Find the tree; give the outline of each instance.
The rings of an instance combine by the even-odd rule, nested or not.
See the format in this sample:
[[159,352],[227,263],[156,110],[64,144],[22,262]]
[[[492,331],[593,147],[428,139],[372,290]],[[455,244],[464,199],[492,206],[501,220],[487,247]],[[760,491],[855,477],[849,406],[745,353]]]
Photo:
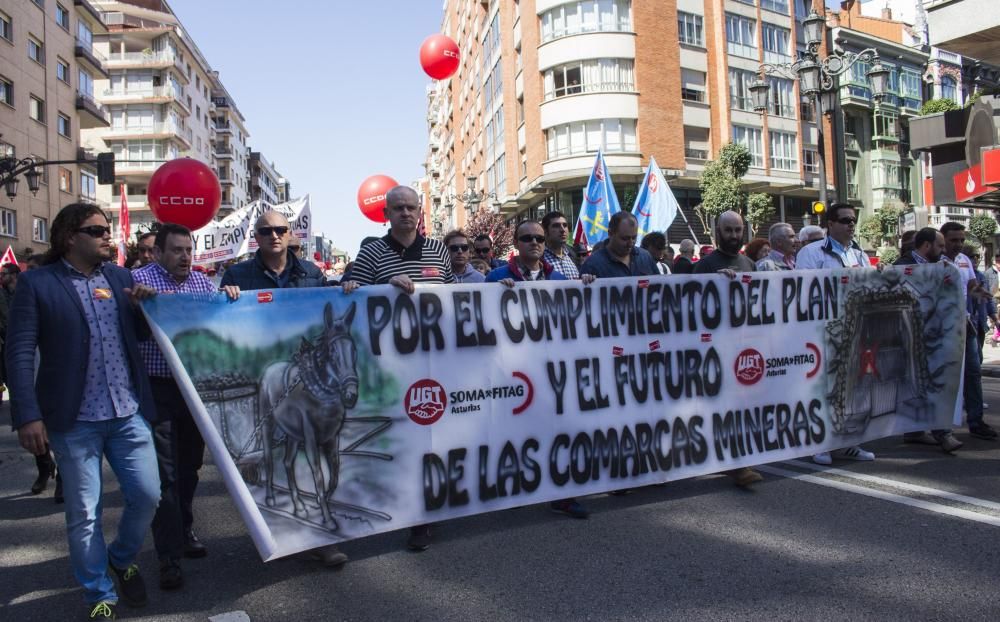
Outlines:
[[859,223],[856,230],[857,234],[871,246],[877,247],[881,244],[882,238],[882,225],[880,220],[877,215],[869,215],[862,218]]
[[743,190],[741,181],[752,163],[752,158],[747,148],[741,144],[731,142],[722,148],[717,158],[707,164],[698,183],[702,194],[702,203],[696,207],[695,211],[706,233],[715,241],[711,223],[726,211],[734,211],[745,217],[753,228],[764,224],[774,214],[770,196],[759,192],[748,197]]
[[992,246],[998,226],[997,220],[991,214],[980,213],[973,216],[970,220],[968,230],[983,246]]
[[898,248],[894,246],[884,246],[879,249],[878,254],[881,263],[888,265],[893,264],[900,256],[900,252]]
[[491,209],[480,206],[467,221],[464,229],[471,242],[479,234],[487,234],[493,239],[494,253],[497,258],[505,258],[513,247],[513,225],[506,223],[504,218],[499,213],[494,213]]
[[890,203],[885,203],[881,209],[877,210],[875,214],[879,221],[881,229],[881,241],[890,241],[894,244],[898,234],[899,221],[902,211],[900,208]]
[[946,98],[934,98],[923,103],[918,114],[921,116],[944,112],[960,109],[959,107],[952,99]]

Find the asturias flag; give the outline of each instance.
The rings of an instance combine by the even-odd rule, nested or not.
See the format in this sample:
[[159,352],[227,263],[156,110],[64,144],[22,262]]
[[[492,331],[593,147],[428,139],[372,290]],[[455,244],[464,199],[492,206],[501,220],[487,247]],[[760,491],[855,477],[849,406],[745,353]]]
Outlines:
[[607,239],[608,235],[607,227],[611,216],[620,211],[619,203],[601,151],[599,151],[587,186],[584,192],[577,228],[583,231],[587,244],[592,247],[596,243]]
[[651,157],[641,186],[638,192],[632,212],[638,221],[639,237],[636,242],[637,247],[643,235],[652,232],[658,232],[665,233],[679,212],[679,206],[660,169],[656,164],[655,159]]

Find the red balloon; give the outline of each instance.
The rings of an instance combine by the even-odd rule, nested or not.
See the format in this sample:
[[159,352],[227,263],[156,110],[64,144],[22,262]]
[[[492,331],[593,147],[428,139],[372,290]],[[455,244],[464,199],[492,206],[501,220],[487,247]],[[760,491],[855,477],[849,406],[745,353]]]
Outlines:
[[159,222],[180,224],[194,231],[203,227],[213,220],[221,204],[221,187],[216,173],[207,165],[200,161],[189,158],[170,160],[158,168],[151,177],[147,192],[147,198],[154,216]]
[[359,188],[357,195],[358,206],[363,214],[372,221],[384,224],[387,220],[384,215],[384,209],[386,202],[386,193],[398,184],[393,178],[379,174],[368,177],[364,180]]
[[460,61],[459,47],[454,40],[444,34],[434,34],[425,39],[420,49],[420,63],[426,73],[432,78],[439,80],[447,79],[457,71]]

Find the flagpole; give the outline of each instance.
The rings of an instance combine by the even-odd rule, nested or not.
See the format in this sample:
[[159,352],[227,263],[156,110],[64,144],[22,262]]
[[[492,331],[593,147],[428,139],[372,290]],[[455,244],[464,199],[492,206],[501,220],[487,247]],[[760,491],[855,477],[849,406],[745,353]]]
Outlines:
[[697,236],[694,232],[689,221],[686,216],[682,207],[677,211],[679,211],[687,226],[689,231],[692,235],[693,240],[696,244],[700,244]]

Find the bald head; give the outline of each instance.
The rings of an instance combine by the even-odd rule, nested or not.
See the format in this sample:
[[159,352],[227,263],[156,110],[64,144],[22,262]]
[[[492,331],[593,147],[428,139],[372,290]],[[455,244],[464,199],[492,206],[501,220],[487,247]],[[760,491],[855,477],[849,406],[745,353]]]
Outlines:
[[726,254],[733,256],[737,255],[743,242],[744,226],[742,217],[737,213],[733,211],[725,211],[718,217],[716,225],[716,241],[719,249]]
[[384,210],[384,214],[390,224],[393,235],[400,235],[404,237],[399,241],[405,244],[416,231],[419,215],[419,198],[415,190],[407,186],[400,185],[393,188],[386,193],[386,204]]
[[256,229],[262,226],[281,226],[290,227],[289,222],[286,216],[280,212],[274,210],[270,210],[263,213],[257,220],[254,227]]
[[278,258],[285,254],[291,238],[290,227],[287,217],[278,211],[270,210],[261,215],[257,220],[255,226],[255,237],[261,254],[266,258]]
[[408,186],[398,185],[390,189],[386,194],[386,203],[388,208],[393,204],[405,199],[412,199],[417,202],[418,198],[418,194],[414,189]]

